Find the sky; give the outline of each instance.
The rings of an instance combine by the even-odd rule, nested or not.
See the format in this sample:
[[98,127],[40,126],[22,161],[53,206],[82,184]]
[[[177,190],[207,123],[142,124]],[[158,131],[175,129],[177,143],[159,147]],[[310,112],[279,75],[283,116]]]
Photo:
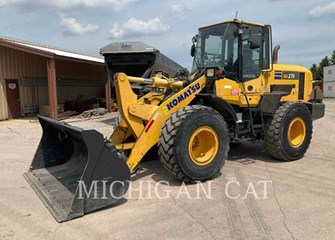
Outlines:
[[303,65],[309,68],[314,63],[319,63],[324,56],[330,55],[335,48],[335,0],[329,0],[240,0],[190,0],[186,1],[168,0],[162,1],[144,0],[31,0],[0,0],[0,35],[54,46],[94,56],[99,56],[99,49],[113,42],[140,41],[152,46],[184,67],[191,69],[192,59],[190,55],[191,39],[197,32],[199,27],[227,20],[233,19],[238,10],[238,19],[272,25],[273,46],[280,44],[279,63]]

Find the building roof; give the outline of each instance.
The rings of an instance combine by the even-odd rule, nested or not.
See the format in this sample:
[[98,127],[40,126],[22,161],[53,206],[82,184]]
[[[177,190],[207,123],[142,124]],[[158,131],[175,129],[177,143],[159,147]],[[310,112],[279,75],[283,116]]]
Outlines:
[[56,47],[45,45],[37,43],[34,43],[22,40],[0,36],[0,45],[3,45],[9,47],[13,47],[19,50],[21,50],[29,52],[34,54],[41,55],[47,57],[56,57],[67,58],[75,60],[79,60],[92,62],[99,63],[104,63],[104,59],[90,56],[75,52],[58,48]]

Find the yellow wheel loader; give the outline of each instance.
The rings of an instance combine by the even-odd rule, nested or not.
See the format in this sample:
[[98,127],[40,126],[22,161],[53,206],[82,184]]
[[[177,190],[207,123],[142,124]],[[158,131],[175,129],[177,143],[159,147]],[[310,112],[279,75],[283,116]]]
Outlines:
[[[104,139],[102,135],[94,130],[85,130],[41,116],[39,120],[43,129],[43,135],[30,168],[25,177],[59,223],[84,215],[88,212],[114,204],[126,193],[132,173],[136,171],[142,159],[151,151],[156,151],[163,166],[182,181],[188,182],[203,181],[213,178],[221,169],[228,155],[230,142],[238,144],[248,141],[263,141],[265,149],[273,158],[285,161],[295,160],[303,157],[311,142],[313,120],[323,117],[325,108],[318,90],[312,88],[312,74],[306,67],[277,64],[278,46],[272,52],[271,26],[242,21],[236,19],[200,28],[198,33],[193,39],[191,54],[194,58],[191,75],[171,78],[164,72],[159,72],[151,79],[128,76],[122,72],[114,74],[114,83],[121,120],[109,139]],[[147,93],[143,96],[137,96],[132,89],[132,84],[144,86]]]

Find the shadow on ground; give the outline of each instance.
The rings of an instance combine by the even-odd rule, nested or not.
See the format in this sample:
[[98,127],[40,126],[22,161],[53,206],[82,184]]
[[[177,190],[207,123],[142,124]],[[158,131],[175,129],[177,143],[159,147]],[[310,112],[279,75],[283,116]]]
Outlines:
[[[239,145],[231,145],[228,157],[226,161],[237,162],[246,165],[254,163],[257,161],[272,163],[286,163],[281,161],[273,159],[267,154],[263,147],[262,143],[250,143],[252,142]],[[151,179],[157,182],[162,181],[168,181],[170,186],[180,186],[181,182],[174,177],[174,175],[169,172],[165,169],[157,158],[155,160],[147,161],[140,163],[140,168],[138,172],[132,176],[132,182],[146,177],[151,176]],[[220,176],[215,176],[216,178]]]
[[108,125],[111,126],[115,127],[117,125],[117,121],[118,117],[116,117],[118,116],[106,119],[99,121],[100,122]]
[[[182,182],[175,178],[175,176],[166,170],[160,162],[157,157],[152,160],[147,160],[140,163],[140,166],[136,173],[132,175],[131,180],[133,182],[140,180],[146,181],[150,181],[152,180],[157,183],[158,182],[163,185],[165,184],[172,187],[177,187],[182,185]],[[262,143],[245,143],[240,145],[233,145],[231,146],[228,158],[226,161],[235,162],[247,165],[259,161],[275,163],[282,163],[281,161],[277,161],[268,156],[263,147]],[[86,214],[84,215],[89,215],[91,214],[120,206],[128,202],[127,198],[121,198],[120,201],[113,205],[102,208]],[[222,174],[220,171],[213,179],[219,178]],[[106,124],[110,123],[110,121],[106,121]],[[191,184],[185,184],[188,185],[193,185]]]
[[249,142],[238,145],[231,145],[227,161],[234,161],[243,163],[243,161],[260,161],[272,163],[283,163],[283,161],[276,160],[270,157],[266,152],[264,148],[262,143],[258,142]]

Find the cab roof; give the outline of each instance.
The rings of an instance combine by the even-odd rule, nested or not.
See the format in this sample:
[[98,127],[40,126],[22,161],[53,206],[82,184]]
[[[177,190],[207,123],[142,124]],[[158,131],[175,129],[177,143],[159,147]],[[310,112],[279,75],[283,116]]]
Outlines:
[[264,24],[263,24],[251,22],[237,19],[232,19],[234,20],[228,20],[221,22],[209,25],[204,26],[199,28],[199,30],[201,29],[210,27],[218,25],[225,23],[234,23],[245,24],[257,26],[263,27],[268,25]]

